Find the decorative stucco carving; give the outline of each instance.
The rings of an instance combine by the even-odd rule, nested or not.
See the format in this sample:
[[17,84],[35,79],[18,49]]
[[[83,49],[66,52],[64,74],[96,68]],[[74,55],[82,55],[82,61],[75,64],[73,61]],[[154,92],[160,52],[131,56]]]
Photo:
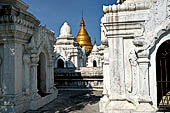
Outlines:
[[24,63],[29,64],[31,63],[30,56],[31,55],[25,54],[23,57],[23,59]]
[[31,61],[33,64],[37,64],[39,60],[39,56],[36,54],[32,54],[31,57]]
[[108,40],[106,34],[107,32],[103,23],[102,22],[103,21],[105,20],[103,20],[104,18],[101,19],[101,24],[100,23],[101,29],[101,44],[105,46],[108,46]]
[[[169,17],[170,13],[170,9],[169,11],[170,5],[170,0],[153,0],[153,8],[151,10],[153,11],[154,15],[155,16],[150,16],[150,21],[153,21],[156,28],[154,29],[153,30],[153,26],[149,25],[151,23],[146,24],[145,22],[145,30],[147,27],[147,31],[145,31],[145,35],[141,37],[136,37],[133,42],[136,47],[135,50],[139,56],[142,56],[143,58],[145,53],[145,57],[150,57],[149,56],[149,50],[153,47],[154,47],[156,43],[159,39],[159,37],[170,29],[170,24],[169,26],[170,21]],[[166,12],[166,13],[163,12],[167,11]],[[167,14],[166,15],[166,16],[163,15]]]
[[[142,10],[149,9],[151,6],[150,1],[146,0],[141,0],[143,1],[139,0],[134,2],[133,0],[127,0],[121,4],[115,5],[103,6],[103,9],[104,13],[113,13],[127,11]],[[117,1],[119,2],[121,0]]]
[[156,43],[159,39],[161,35],[165,33],[169,30],[170,30],[170,23],[169,25],[170,20],[167,20],[163,22],[159,29],[157,29],[153,35],[152,32],[149,36],[151,37],[149,39],[148,37],[148,41],[146,37],[146,39],[140,38],[135,38],[135,40],[133,42],[136,47],[135,50],[137,54],[138,55],[142,57],[149,57],[150,53],[149,52],[150,48],[151,50],[153,46],[154,47]]
[[24,26],[32,29],[34,28],[34,24],[30,22],[29,22],[26,20],[21,18],[21,17],[13,15],[3,15],[5,16],[0,16],[0,23],[16,23]]
[[136,79],[137,75],[137,59],[136,52],[133,50],[132,50],[129,55],[129,61],[131,65],[131,75],[129,76],[131,76],[129,81],[127,85],[128,85],[128,88],[127,88],[129,92],[129,93],[133,93],[133,95],[136,95],[137,93],[137,88],[138,86],[136,80],[137,82],[137,77]]
[[[125,15],[117,17],[121,19],[120,22],[116,22],[118,21],[115,19],[114,20],[112,19],[115,17],[109,16],[105,18],[108,18],[108,20],[112,20],[114,21],[113,23],[112,21],[106,22],[104,20],[103,27],[103,31],[105,35],[105,36],[103,39],[105,39],[107,42],[107,39],[108,38],[116,38],[121,37],[125,38],[136,37],[142,37],[144,35],[145,29],[144,25],[143,24],[144,20],[143,22],[138,21],[140,22],[131,22],[125,19],[129,18],[128,17],[128,15]],[[105,37],[107,37],[106,39]]]
[[46,29],[46,27],[45,27],[39,26],[41,27],[36,28],[34,34],[31,38],[31,40],[26,49],[27,49],[38,52],[39,54],[43,49],[46,50],[47,53],[52,53],[53,51],[53,45],[55,41],[54,36],[53,38],[54,33],[53,32]]

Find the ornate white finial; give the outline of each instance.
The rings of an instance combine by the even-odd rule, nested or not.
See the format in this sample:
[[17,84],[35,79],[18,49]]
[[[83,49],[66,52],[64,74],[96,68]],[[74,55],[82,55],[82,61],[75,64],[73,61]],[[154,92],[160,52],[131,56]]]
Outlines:
[[98,48],[96,44],[96,42],[93,47],[92,52],[98,52]]
[[60,37],[63,36],[72,36],[72,33],[71,28],[67,22],[64,22],[63,26],[61,28],[60,33]]

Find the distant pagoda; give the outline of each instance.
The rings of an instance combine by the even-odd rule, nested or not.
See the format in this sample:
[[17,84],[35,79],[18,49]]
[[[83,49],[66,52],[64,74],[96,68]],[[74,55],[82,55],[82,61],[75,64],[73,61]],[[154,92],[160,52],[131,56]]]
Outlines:
[[92,51],[93,47],[91,43],[91,39],[88,34],[88,33],[85,28],[85,23],[83,17],[82,15],[81,26],[80,24],[81,28],[76,38],[76,42],[78,42],[79,43],[81,47],[85,47],[86,52],[89,53]]

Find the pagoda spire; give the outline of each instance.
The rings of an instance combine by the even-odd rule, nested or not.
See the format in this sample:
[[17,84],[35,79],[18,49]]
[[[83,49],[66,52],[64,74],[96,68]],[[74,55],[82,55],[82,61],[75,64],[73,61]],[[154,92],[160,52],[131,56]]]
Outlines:
[[78,34],[77,35],[76,40],[80,45],[81,47],[85,47],[86,52],[91,52],[91,51],[93,47],[91,43],[91,39],[88,34],[88,33],[85,28],[85,24],[83,16],[83,12],[82,10],[81,24],[80,25],[81,27]]
[[81,28],[83,26],[85,26],[85,24],[83,16],[83,11],[82,9],[82,13],[81,22],[81,26],[80,24]]

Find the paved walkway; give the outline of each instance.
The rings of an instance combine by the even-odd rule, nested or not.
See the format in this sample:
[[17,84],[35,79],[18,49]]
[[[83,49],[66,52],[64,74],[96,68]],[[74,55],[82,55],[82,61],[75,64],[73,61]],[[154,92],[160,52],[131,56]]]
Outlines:
[[63,91],[59,91],[59,94],[57,99],[43,107],[36,111],[29,111],[25,113],[99,113],[99,105],[98,103],[101,97],[102,93],[103,92],[95,91]]

